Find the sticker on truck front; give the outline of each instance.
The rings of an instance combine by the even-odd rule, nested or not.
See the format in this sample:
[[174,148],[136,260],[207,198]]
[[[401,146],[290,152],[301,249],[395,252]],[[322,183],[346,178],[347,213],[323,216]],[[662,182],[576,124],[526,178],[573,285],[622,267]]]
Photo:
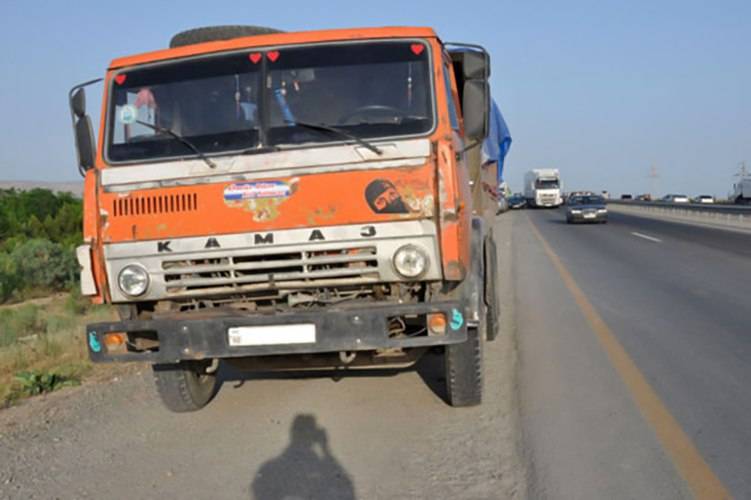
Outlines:
[[368,184],[365,191],[365,197],[370,207],[375,213],[382,214],[403,214],[410,213],[397,189],[391,181],[382,179],[376,179]]
[[450,325],[452,330],[456,331],[460,329],[464,323],[464,319],[462,313],[458,310],[455,307],[452,311],[452,315],[450,321]]
[[88,335],[88,340],[89,346],[93,352],[98,353],[102,350],[101,343],[100,343],[95,332],[89,332]]
[[120,121],[124,124],[128,125],[133,124],[137,121],[138,117],[138,112],[137,108],[133,105],[124,105],[120,110],[119,117]]
[[283,181],[261,181],[257,182],[249,182],[233,183],[224,188],[224,200],[229,201],[268,198],[286,198],[292,194],[292,190],[291,185]]

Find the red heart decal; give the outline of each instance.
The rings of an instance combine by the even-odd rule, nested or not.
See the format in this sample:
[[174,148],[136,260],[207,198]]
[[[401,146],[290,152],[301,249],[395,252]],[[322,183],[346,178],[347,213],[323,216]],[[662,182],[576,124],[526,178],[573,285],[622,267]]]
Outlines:
[[419,55],[424,51],[425,47],[423,44],[414,43],[414,44],[409,45],[411,50],[415,55]]
[[257,52],[253,53],[250,53],[248,57],[252,63],[256,64],[260,61],[262,56],[261,53]]
[[114,77],[115,82],[119,85],[121,85],[126,81],[127,75],[125,74],[119,74]]
[[268,59],[272,62],[274,62],[278,59],[280,54],[279,51],[271,51],[267,53],[267,55]]

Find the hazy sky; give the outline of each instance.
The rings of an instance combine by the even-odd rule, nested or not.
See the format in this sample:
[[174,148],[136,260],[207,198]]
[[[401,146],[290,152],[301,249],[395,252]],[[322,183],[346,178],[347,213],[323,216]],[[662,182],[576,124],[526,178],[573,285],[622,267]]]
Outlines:
[[[126,2],[83,1],[69,2],[4,0],[0,22],[0,113],[0,179],[68,180],[77,178],[66,93],[73,84],[101,75],[113,57],[165,47],[172,33],[191,27],[220,24],[260,24],[288,30],[394,25],[432,25],[444,40],[480,43],[489,48],[493,63],[492,89],[509,125],[514,141],[508,160],[507,177],[513,189],[519,189],[524,171],[537,167],[560,168],[566,188],[607,189],[614,193],[650,191],[649,167],[654,164],[660,173],[658,192],[727,194],[740,161],[751,161],[751,1],[522,1],[455,2],[394,0],[362,1],[194,1],[166,2],[133,0]],[[455,5],[473,5],[463,11]],[[89,103],[101,99],[90,95]]]

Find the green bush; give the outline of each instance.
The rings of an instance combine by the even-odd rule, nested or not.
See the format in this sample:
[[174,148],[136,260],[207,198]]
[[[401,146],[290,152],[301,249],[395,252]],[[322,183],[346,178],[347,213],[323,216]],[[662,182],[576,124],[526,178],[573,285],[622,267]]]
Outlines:
[[9,254],[0,253],[0,302],[3,302],[12,297],[14,292],[21,287],[22,281],[21,276],[13,259]]
[[66,249],[61,245],[45,239],[31,239],[17,246],[10,255],[11,259],[23,281],[25,288],[41,288],[51,290],[59,290],[67,288],[74,281],[78,271],[78,265],[72,249]]
[[60,388],[73,385],[79,385],[80,381],[77,378],[67,377],[55,372],[31,370],[18,373],[15,378],[18,383],[21,394],[27,396],[31,396],[54,391]]
[[21,191],[11,190],[0,190],[0,301],[17,300],[47,292],[64,290],[78,279],[78,267],[75,256],[75,247],[82,239],[82,202],[68,193],[56,194],[48,190],[40,189]]

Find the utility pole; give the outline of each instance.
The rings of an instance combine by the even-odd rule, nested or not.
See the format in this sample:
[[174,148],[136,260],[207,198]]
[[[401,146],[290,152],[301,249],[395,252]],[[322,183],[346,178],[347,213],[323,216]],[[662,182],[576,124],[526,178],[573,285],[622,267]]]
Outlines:
[[651,164],[648,176],[651,180],[650,184],[650,188],[651,192],[650,194],[655,200],[658,196],[657,190],[658,191],[659,174],[657,169],[658,168]]
[[747,171],[746,161],[743,161],[738,164],[739,169],[735,176],[740,178],[742,179],[749,176],[748,169]]

